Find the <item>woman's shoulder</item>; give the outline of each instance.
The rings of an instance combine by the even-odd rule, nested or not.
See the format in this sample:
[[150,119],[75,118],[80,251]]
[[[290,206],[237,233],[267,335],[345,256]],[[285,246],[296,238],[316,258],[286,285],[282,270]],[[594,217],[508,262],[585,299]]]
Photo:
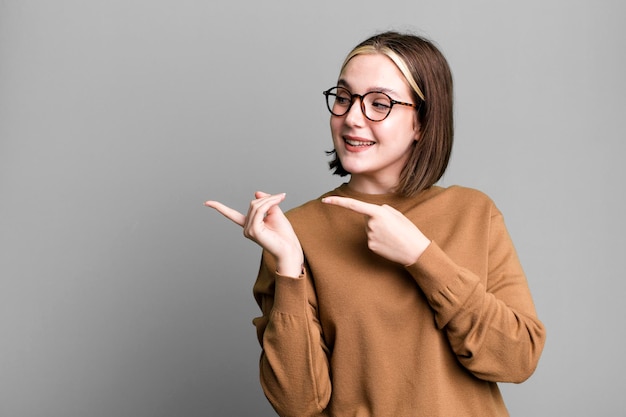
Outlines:
[[442,193],[454,198],[477,201],[487,201],[492,202],[491,198],[484,192],[478,189],[459,185],[451,185],[447,187],[435,186],[435,187],[440,189]]
[[454,205],[468,209],[474,208],[480,210],[486,210],[490,211],[497,210],[495,203],[489,195],[479,189],[458,185],[452,185],[447,187],[435,186],[437,192],[434,193],[436,199],[438,196],[447,205]]

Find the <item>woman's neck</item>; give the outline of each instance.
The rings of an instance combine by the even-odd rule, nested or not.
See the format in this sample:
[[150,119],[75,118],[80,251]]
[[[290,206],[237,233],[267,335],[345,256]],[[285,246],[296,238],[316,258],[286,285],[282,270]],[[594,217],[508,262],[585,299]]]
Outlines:
[[361,175],[352,175],[348,183],[349,188],[357,192],[365,194],[388,194],[393,193],[396,189],[397,181],[385,181],[385,179],[374,178]]

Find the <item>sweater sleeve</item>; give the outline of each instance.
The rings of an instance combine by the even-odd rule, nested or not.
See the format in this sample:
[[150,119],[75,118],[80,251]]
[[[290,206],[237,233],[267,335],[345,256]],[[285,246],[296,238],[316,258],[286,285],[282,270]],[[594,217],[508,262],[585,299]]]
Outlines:
[[260,374],[261,384],[266,396],[278,414],[282,417],[293,416],[302,417],[318,415],[326,406],[330,398],[331,386],[329,371],[328,352],[322,337],[321,328],[317,315],[317,304],[314,289],[307,268],[299,278],[286,277],[276,274],[271,255],[264,253],[258,277],[254,287],[254,295],[263,315],[253,320],[262,350],[260,361]]
[[407,267],[423,291],[434,311],[437,325],[446,332],[450,344],[460,363],[480,379],[497,382],[523,382],[535,371],[545,342],[545,328],[538,319],[525,276],[500,212],[493,206],[489,227],[487,253],[487,276],[485,280],[455,262],[433,241],[416,263]]

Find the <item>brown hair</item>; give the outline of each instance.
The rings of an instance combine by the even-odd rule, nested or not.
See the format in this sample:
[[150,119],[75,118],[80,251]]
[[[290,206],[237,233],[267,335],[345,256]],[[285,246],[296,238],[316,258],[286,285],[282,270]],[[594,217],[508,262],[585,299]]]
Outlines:
[[[439,180],[446,170],[451,153],[453,141],[453,85],[451,71],[445,58],[432,42],[420,36],[395,32],[385,32],[374,36],[360,43],[347,55],[340,72],[354,56],[364,54],[382,54],[390,58],[403,74],[412,90],[413,100],[418,104],[417,116],[421,126],[421,136],[414,144],[407,162],[400,175],[399,182],[395,191],[406,196],[412,196],[431,186]],[[329,151],[336,156],[329,164],[335,175],[345,176],[349,174],[343,167],[335,151]]]

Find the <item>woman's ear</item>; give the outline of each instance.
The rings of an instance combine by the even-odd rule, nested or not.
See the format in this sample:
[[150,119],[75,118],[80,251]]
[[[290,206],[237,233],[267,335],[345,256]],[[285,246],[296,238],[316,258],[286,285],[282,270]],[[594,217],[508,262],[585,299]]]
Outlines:
[[414,121],[414,141],[416,142],[420,140],[422,132],[422,126],[416,114]]

